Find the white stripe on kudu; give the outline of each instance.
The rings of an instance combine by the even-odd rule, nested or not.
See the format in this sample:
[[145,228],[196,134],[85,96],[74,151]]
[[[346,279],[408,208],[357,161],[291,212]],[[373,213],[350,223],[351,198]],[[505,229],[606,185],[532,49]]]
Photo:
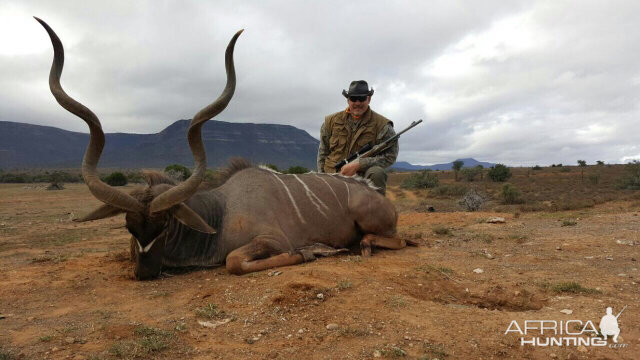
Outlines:
[[337,202],[341,209],[344,209],[337,195],[329,183],[323,178],[317,174],[314,174],[314,175],[325,183],[329,188],[333,194]]
[[137,246],[138,244],[139,253],[145,253],[149,251],[157,239],[157,236],[154,240],[145,247],[143,248],[138,240],[136,238]]
[[349,208],[350,205],[350,195],[349,184],[345,181],[344,183],[347,189],[347,204]]
[[327,216],[325,212],[321,209],[319,205],[323,207],[327,210],[329,209],[310,189],[298,176],[294,174],[294,176],[303,186],[305,190],[307,195],[311,201],[316,207],[321,214],[326,218],[327,218]]
[[284,187],[295,210],[299,218],[302,223],[306,223],[306,222],[303,217],[289,189],[284,182],[280,179],[276,173],[271,173],[283,186]]

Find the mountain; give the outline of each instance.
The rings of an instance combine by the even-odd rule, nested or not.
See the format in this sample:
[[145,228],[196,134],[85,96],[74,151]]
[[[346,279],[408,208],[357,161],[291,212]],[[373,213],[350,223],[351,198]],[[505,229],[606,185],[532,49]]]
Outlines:
[[[427,166],[419,165],[414,165],[407,162],[396,162],[391,168],[401,171],[414,171],[430,169],[431,170],[451,170],[453,167],[453,162],[431,165]],[[463,167],[474,167],[481,164],[484,168],[489,168],[495,165],[494,163],[484,162],[480,162],[472,158],[466,158],[462,159],[456,159],[464,162]]]
[[[208,166],[212,168],[224,165],[230,157],[238,156],[246,158],[255,163],[270,163],[282,168],[298,165],[312,169],[316,169],[316,159],[319,142],[305,131],[289,125],[238,123],[210,120],[203,126],[202,135],[207,155]],[[50,168],[80,167],[89,138],[89,134],[63,130],[53,127],[14,122],[0,121],[0,168],[5,169],[45,167]],[[193,167],[193,158],[188,146],[187,135],[189,120],[178,120],[160,132],[153,134],[139,134],[113,133],[105,134],[106,141],[104,151],[99,163],[99,167],[117,168],[162,168],[174,163]]]

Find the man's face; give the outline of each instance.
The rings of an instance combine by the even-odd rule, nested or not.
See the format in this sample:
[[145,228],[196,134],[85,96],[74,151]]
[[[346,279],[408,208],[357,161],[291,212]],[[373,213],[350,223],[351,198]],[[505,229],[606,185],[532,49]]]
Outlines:
[[371,98],[370,96],[348,96],[347,100],[350,111],[354,116],[361,116],[365,113],[368,108]]

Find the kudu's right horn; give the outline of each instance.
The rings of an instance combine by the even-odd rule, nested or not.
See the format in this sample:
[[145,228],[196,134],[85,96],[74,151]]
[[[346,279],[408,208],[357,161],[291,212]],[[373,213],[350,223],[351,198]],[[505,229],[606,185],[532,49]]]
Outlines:
[[109,205],[131,212],[140,212],[144,210],[143,205],[133,197],[110,186],[101,181],[97,172],[97,165],[105,144],[105,137],[99,120],[95,114],[89,109],[66,94],[60,83],[60,79],[64,63],[64,50],[61,41],[53,30],[41,19],[34,17],[45,29],[49,35],[54,49],[54,57],[49,78],[49,86],[52,93],[59,104],[65,109],[79,117],[86,122],[90,130],[90,140],[83,159],[82,170],[82,175],[85,182],[93,195],[99,200]]

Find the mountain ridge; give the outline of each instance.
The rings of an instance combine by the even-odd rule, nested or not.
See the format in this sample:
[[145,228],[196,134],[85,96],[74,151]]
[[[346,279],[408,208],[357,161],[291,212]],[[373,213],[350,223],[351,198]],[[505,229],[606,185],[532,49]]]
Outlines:
[[[400,161],[391,166],[392,168],[399,171],[408,171],[431,170],[451,170],[453,167],[453,162],[430,165],[415,165],[405,162]],[[463,161],[463,167],[475,167],[481,165],[485,168],[489,168],[496,165],[496,164],[488,162],[484,162],[478,161],[472,158],[463,158],[461,159],[457,159],[454,161]]]
[[[298,165],[316,169],[316,156],[319,142],[305,131],[290,125],[270,124],[236,123],[214,120],[210,120],[203,126],[202,135],[207,155],[208,166],[215,167],[225,165],[229,158],[236,156],[243,157],[255,163],[270,163],[282,168]],[[0,168],[6,169],[44,167],[51,168],[79,167],[89,139],[89,134],[60,129],[55,127],[5,121],[0,121]],[[99,167],[124,168],[161,168],[174,163],[193,166],[193,158],[188,146],[187,135],[190,120],[177,120],[159,132],[149,134],[109,133],[105,134],[105,147],[99,163]]]

